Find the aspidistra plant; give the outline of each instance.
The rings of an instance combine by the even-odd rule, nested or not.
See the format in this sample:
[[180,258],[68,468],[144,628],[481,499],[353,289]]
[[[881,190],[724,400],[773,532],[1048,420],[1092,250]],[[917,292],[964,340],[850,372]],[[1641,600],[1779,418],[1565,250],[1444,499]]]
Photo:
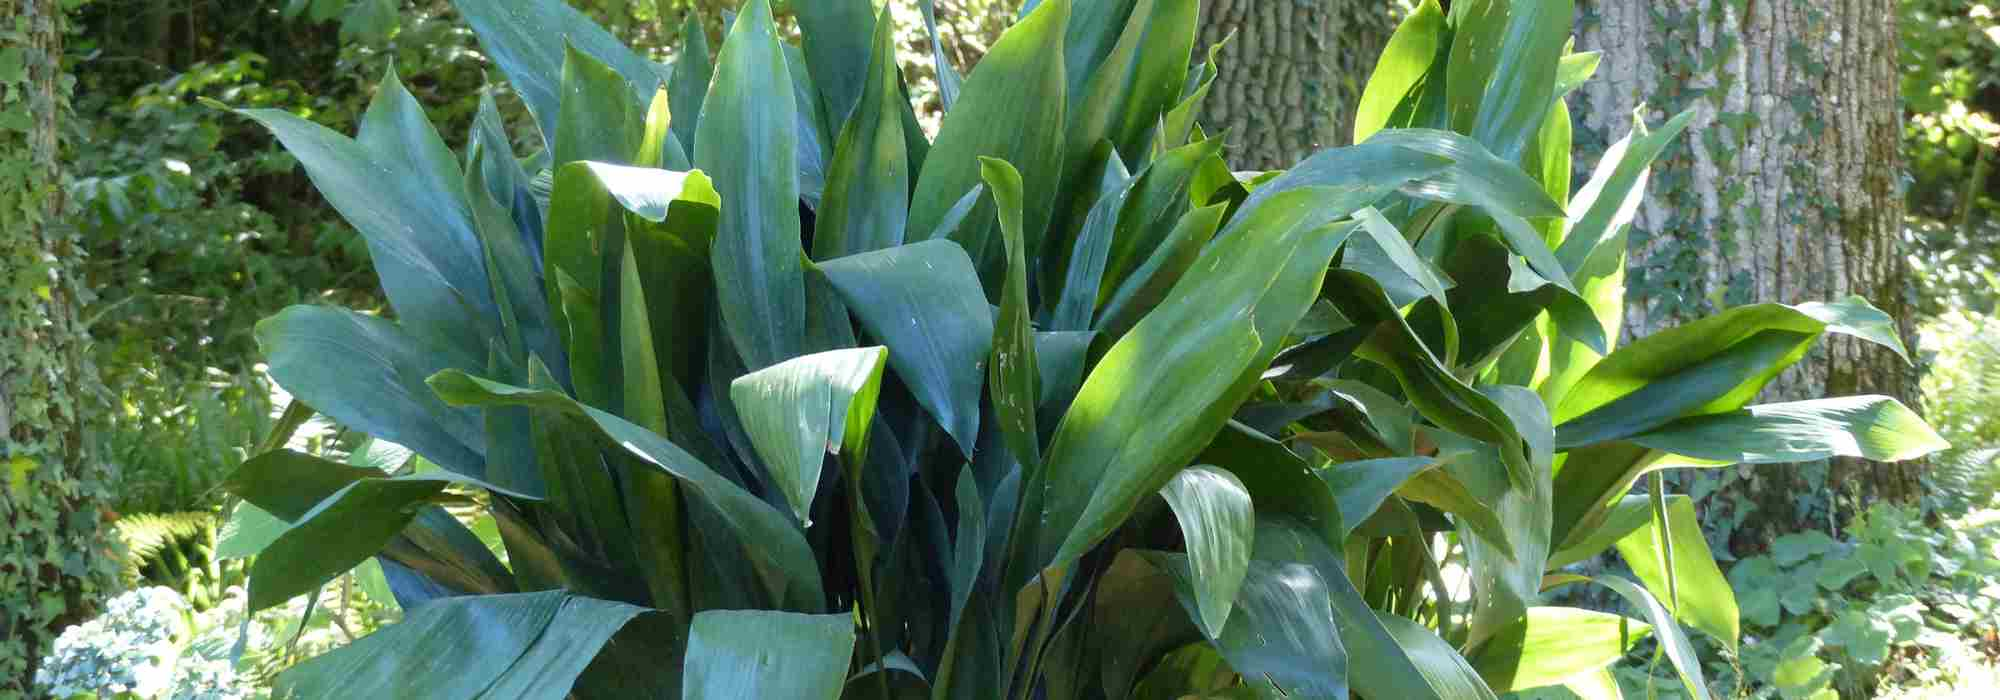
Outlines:
[[[933,141],[918,128],[896,60],[892,24],[866,0],[794,2],[802,44],[781,42],[766,0],[746,3],[712,61],[696,22],[676,64],[644,59],[557,0],[456,2],[532,117],[543,148],[519,159],[490,101],[456,155],[391,74],[351,140],[284,113],[254,110],[368,243],[395,319],[324,307],[293,307],[258,326],[274,378],[301,400],[359,432],[409,447],[435,468],[388,473],[279,450],[252,459],[229,482],[233,492],[289,524],[252,567],[251,606],[273,606],[374,556],[407,614],[403,622],[284,673],[280,692],[301,697],[1161,697],[1458,698],[1595,678],[1641,633],[1657,634],[1697,689],[1680,622],[1734,642],[1734,614],[1681,497],[1626,495],[1636,478],[1667,466],[1794,460],[1827,453],[1904,459],[1936,448],[1935,435],[1893,400],[1866,398],[1745,407],[1760,387],[1825,331],[1896,343],[1886,319],[1864,303],[1746,307],[1616,349],[1625,228],[1651,160],[1686,121],[1631,136],[1572,199],[1564,93],[1589,75],[1594,56],[1566,53],[1569,2],[1425,3],[1395,35],[1366,91],[1354,147],[1327,150],[1282,173],[1232,173],[1195,117],[1215,78],[1214,54],[1194,69],[1196,0],[1044,0],[1031,6],[959,84]],[[1646,620],[1538,605],[1546,571],[1617,545],[1641,580],[1599,579],[1636,603]],[[1469,602],[1445,589],[1431,543],[1456,540],[1475,583]],[[439,504],[482,505],[504,545],[492,551]]]

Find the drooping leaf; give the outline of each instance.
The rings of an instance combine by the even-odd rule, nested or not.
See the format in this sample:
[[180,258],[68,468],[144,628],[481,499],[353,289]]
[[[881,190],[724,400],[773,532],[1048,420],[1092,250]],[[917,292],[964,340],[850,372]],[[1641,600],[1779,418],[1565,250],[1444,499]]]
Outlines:
[[[398,325],[381,319],[327,307],[294,306],[257,324],[256,333],[274,379],[289,392],[345,426],[407,446],[449,470],[477,479],[485,476],[483,427],[474,411],[447,406],[422,385],[427,376],[447,368],[483,367],[485,363],[453,365],[450,354],[421,342]],[[508,487],[531,493],[538,490],[537,484],[515,484]],[[341,358],[339,364],[328,364],[327,358]]]
[[741,611],[705,611],[694,616],[681,695],[687,700],[722,700],[728,698],[796,698],[800,700],[838,700],[844,687],[856,639],[852,618],[847,614],[819,615],[747,610]]
[[870,334],[889,348],[889,364],[914,393],[919,403],[943,426],[965,454],[971,455],[978,431],[980,395],[993,338],[993,314],[981,290],[971,261],[959,246],[947,240],[931,240],[820,262],[815,267],[827,279]]
[[1212,638],[1220,637],[1248,571],[1255,528],[1251,496],[1240,480],[1228,472],[1205,465],[1197,465],[1181,471],[1159,491],[1173,510],[1180,525],[1187,552],[1187,563],[1192,573],[1190,584],[1202,629]]
[[799,357],[734,379],[730,395],[743,425],[768,468],[768,472],[802,524],[810,527],[810,508],[821,481],[821,468],[828,451],[846,454],[853,460],[864,460],[868,427],[873,421],[887,349],[878,347],[838,350]]
[[1867,395],[1749,406],[1734,412],[1686,418],[1631,438],[1632,442],[1658,450],[1697,459],[1729,463],[1774,463],[1805,462],[1836,457],[1852,457],[1885,462],[1917,459],[1950,446],[1918,415],[1891,397]]
[[443,599],[411,611],[406,619],[350,644],[305,662],[281,674],[277,682],[278,693],[286,697],[309,698],[376,697],[475,697],[484,692],[500,697],[557,700],[568,696],[574,683],[609,639],[645,610],[637,606],[549,591],[545,592]]
[[[1330,700],[1347,696],[1348,659],[1329,602],[1327,586],[1313,566],[1298,562],[1280,563],[1259,560],[1248,562],[1247,574],[1226,627],[1209,639],[1248,686],[1290,697]],[[1191,569],[1188,557],[1167,553],[1148,553],[1152,563],[1173,576],[1181,604],[1191,617],[1200,617],[1198,595],[1205,582]]]

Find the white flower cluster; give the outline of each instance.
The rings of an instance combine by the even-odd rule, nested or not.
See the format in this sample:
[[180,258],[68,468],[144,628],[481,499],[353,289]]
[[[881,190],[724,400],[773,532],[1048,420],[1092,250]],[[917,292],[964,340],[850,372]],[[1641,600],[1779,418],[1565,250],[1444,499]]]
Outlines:
[[109,600],[101,616],[65,630],[56,640],[51,654],[43,659],[36,676],[37,685],[56,698],[88,695],[107,697],[170,698],[177,700],[236,700],[246,696],[229,661],[226,645],[217,644],[212,638],[226,630],[208,630],[211,634],[201,635],[203,622],[213,623],[211,615],[198,616],[176,591],[161,586],[132,590]]

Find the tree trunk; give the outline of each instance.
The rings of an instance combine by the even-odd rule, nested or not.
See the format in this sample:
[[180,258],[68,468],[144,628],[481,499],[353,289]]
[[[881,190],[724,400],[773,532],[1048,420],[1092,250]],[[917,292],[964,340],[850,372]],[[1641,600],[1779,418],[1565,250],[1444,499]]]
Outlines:
[[[1603,51],[1599,75],[1578,92],[1578,142],[1601,147],[1628,132],[1635,107],[1651,125],[1689,107],[1698,114],[1686,134],[1655,170],[1648,199],[1633,227],[1627,335],[1649,333],[1724,307],[1753,302],[1796,303],[1860,295],[1898,319],[1912,347],[1914,312],[1898,237],[1901,218],[1896,6],[1894,0],[1584,0],[1579,3],[1579,49]],[[1733,542],[1738,550],[1761,549],[1760,540],[1778,532],[1843,526],[1855,509],[1875,500],[1914,501],[1922,464],[1841,463],[1724,471],[1722,483],[1742,482],[1707,502],[1710,511],[1741,523]],[[1766,390],[1764,400],[1791,400],[1860,393],[1888,394],[1916,407],[1916,372],[1889,351],[1834,337]]]
[[59,629],[92,613],[96,599],[116,583],[99,510],[107,495],[104,466],[89,459],[83,442],[88,415],[102,397],[85,353],[87,336],[77,317],[85,293],[76,276],[80,256],[73,232],[60,222],[64,208],[59,169],[58,115],[66,113],[69,87],[60,70],[63,16],[57,0],[0,0],[0,24],[23,33],[0,56],[0,151],[0,493],[0,658],[0,696],[29,695],[35,667]]
[[1205,47],[1234,34],[1218,58],[1218,76],[1200,122],[1211,135],[1227,130],[1229,147],[1226,155],[1232,167],[1245,171],[1286,168],[1319,149],[1350,143],[1354,110],[1367,77],[1395,25],[1389,4],[1373,0],[1205,0],[1199,45]]

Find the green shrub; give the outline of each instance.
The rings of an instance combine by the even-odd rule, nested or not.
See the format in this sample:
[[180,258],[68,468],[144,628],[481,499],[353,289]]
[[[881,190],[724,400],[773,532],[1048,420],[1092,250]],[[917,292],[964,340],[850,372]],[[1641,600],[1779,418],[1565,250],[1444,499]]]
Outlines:
[[[1215,71],[1190,61],[1198,12],[1195,0],[1037,3],[971,71],[933,141],[921,135],[894,62],[892,29],[862,0],[794,4],[804,44],[782,43],[765,0],[746,5],[710,66],[696,50],[671,67],[639,57],[559,1],[460,0],[458,7],[532,114],[545,148],[517,159],[496,110],[483,110],[463,157],[447,150],[408,91],[389,75],[353,140],[276,110],[242,112],[272,129],[368,243],[396,320],[325,307],[292,307],[257,327],[275,381],[344,426],[415,450],[420,468],[388,471],[279,450],[254,457],[229,479],[230,490],[285,522],[251,568],[250,607],[280,604],[375,556],[406,621],[287,671],[278,690],[304,697],[455,694],[538,697],[1121,697],[1242,696],[1460,698],[1561,683],[1589,690],[1640,636],[1656,635],[1693,694],[1709,693],[1682,624],[1736,647],[1736,602],[1694,524],[1688,498],[1630,489],[1663,467],[1923,456],[1943,443],[1895,400],[1866,396],[1747,407],[1757,391],[1829,331],[1901,348],[1889,319],[1864,301],[1743,307],[1618,348],[1626,225],[1652,159],[1688,120],[1632,132],[1572,199],[1565,94],[1594,70],[1595,55],[1566,53],[1570,2],[1425,3],[1405,21],[1366,88],[1353,147],[1327,150],[1284,172],[1231,174],[1194,118]],[[1608,586],[1642,618],[1542,605],[1546,586]],[[1616,546],[1639,579],[1549,574]],[[442,505],[484,504],[505,562]],[[1471,596],[1451,591],[1445,570],[1469,572]]]

